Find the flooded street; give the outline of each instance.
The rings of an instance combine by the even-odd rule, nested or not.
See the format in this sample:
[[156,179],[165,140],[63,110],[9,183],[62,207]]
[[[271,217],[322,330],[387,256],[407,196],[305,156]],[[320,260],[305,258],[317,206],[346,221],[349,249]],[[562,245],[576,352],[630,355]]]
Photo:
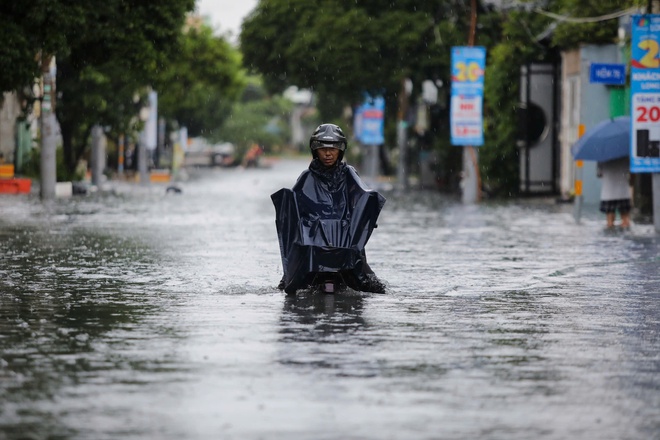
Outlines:
[[302,293],[291,299],[276,289],[282,272],[270,193],[293,184],[308,161],[280,160],[270,169],[206,169],[194,171],[180,194],[166,194],[164,186],[117,183],[114,191],[42,204],[36,196],[2,196],[0,204],[0,439],[521,439],[660,439],[660,239],[650,225],[636,225],[627,233],[606,233],[604,214],[586,211],[581,224],[574,224],[571,206],[536,200],[489,202],[470,207],[435,192],[383,193],[388,200],[366,250],[370,266],[388,284],[388,295],[349,293],[334,295]]

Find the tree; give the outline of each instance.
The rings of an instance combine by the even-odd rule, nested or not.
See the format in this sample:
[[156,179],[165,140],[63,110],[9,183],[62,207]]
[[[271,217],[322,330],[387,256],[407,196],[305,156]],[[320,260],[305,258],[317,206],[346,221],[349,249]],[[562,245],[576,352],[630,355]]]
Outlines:
[[466,35],[468,13],[462,1],[417,2],[412,0],[394,2],[373,0],[356,3],[348,0],[327,0],[320,3],[301,0],[261,0],[252,14],[244,21],[240,39],[246,65],[264,75],[267,86],[271,92],[280,92],[288,85],[310,88],[323,95],[333,96],[349,104],[359,99],[365,91],[384,92],[394,99],[400,87],[400,80],[407,76],[417,80],[431,74],[448,80],[449,65],[448,48]]
[[24,0],[20,2],[2,2],[0,20],[4,22],[0,34],[4,40],[0,52],[0,84],[5,91],[32,84],[40,71],[40,57],[56,56],[57,62],[57,95],[56,112],[62,131],[65,166],[72,173],[78,160],[85,152],[91,127],[97,123],[120,131],[131,124],[140,104],[135,99],[136,93],[153,83],[157,72],[162,70],[175,52],[185,16],[194,6],[194,0],[162,0],[158,2],[144,2],[140,0]]
[[[614,43],[617,37],[618,20],[612,19],[599,21],[587,22],[560,22],[553,33],[552,41],[555,46],[567,49],[577,47],[580,43],[601,44]],[[636,2],[632,0],[603,0],[596,2],[587,2],[576,0],[557,0],[552,12],[575,19],[587,17],[598,17],[630,7],[645,5],[646,2]]]
[[484,107],[485,145],[480,150],[480,168],[483,184],[487,192],[493,196],[512,196],[518,194],[519,184],[519,152],[516,143],[518,126],[517,113],[519,102],[519,87],[520,69],[525,63],[546,60],[550,57],[551,47],[536,40],[535,36],[541,34],[548,26],[548,18],[523,10],[518,10],[505,13],[491,12],[490,18],[498,21],[496,36],[488,46],[488,59],[484,95]]
[[237,148],[236,154],[238,158],[242,157],[252,143],[256,143],[268,152],[288,142],[290,135],[288,128],[288,118],[293,106],[290,101],[278,95],[268,96],[264,93],[260,79],[256,77],[250,77],[246,88],[240,101],[234,104],[228,117],[220,129],[210,134],[210,139],[217,142],[224,141],[232,142]]
[[[617,32],[617,20],[608,20],[590,23],[555,19],[525,7],[519,9],[503,12],[494,11],[487,16],[480,16],[480,23],[487,29],[499,29],[491,43],[485,43],[488,48],[487,79],[485,86],[485,116],[486,142],[480,153],[480,163],[484,185],[491,194],[506,196],[518,194],[519,162],[516,141],[518,123],[516,113],[519,97],[519,85],[520,65],[531,62],[554,61],[561,50],[575,47],[580,44],[605,44],[614,42]],[[634,1],[605,0],[601,2],[586,2],[578,0],[556,0],[548,3],[545,7],[548,11],[568,18],[597,17],[633,6]],[[495,26],[488,24],[488,20],[496,20],[499,24]]]
[[69,40],[75,34],[74,30],[83,25],[83,21],[85,1],[27,0],[21,1],[4,1],[0,3],[0,92],[8,92],[18,90],[31,86],[36,78],[41,76],[41,67],[40,62],[42,57],[58,53],[63,54],[68,50]]
[[63,56],[58,56],[58,71],[57,78],[58,100],[56,110],[62,131],[65,166],[72,173],[78,160],[86,151],[90,132],[93,125],[109,126],[118,131],[124,129],[133,123],[140,101],[135,99],[137,92],[154,83],[158,72],[166,68],[168,61],[176,52],[186,12],[193,8],[195,0],[164,0],[157,2],[143,2],[139,0],[101,0],[87,1],[79,0],[84,4],[83,25],[74,31],[69,43],[69,51]]
[[[264,74],[270,90],[281,90],[288,84],[311,88],[320,95],[321,106],[337,110],[343,104],[355,102],[364,90],[385,93],[391,128],[401,78],[410,77],[417,86],[424,79],[438,79],[450,86],[450,47],[466,45],[468,38],[469,2],[436,0],[427,2],[371,0],[356,2],[349,0],[329,0],[314,3],[303,0],[261,0],[251,16],[243,23],[241,46],[247,66]],[[480,164],[483,180],[490,193],[507,196],[517,194],[519,173],[516,140],[519,69],[524,63],[553,59],[562,48],[572,47],[582,42],[599,44],[613,41],[616,36],[616,20],[596,23],[578,23],[562,22],[536,12],[532,1],[523,1],[510,11],[479,7],[476,45],[486,46],[488,55],[484,107],[486,142],[480,153]],[[551,0],[543,5],[548,11],[571,17],[597,16],[621,10],[642,0],[587,2],[579,0]],[[447,122],[436,123],[435,147],[445,159],[458,150],[448,144]],[[541,41],[536,37],[545,33],[550,36]],[[388,139],[392,141],[395,130],[389,130]],[[448,167],[452,167],[452,160],[447,160]]]
[[[350,0],[326,0],[322,2],[310,2],[303,0],[260,0],[258,6],[243,24],[240,41],[246,67],[264,75],[266,85],[272,93],[281,92],[289,84],[313,90],[319,98],[317,104],[323,121],[337,120],[346,105],[354,106],[362,101],[364,92],[384,95],[386,102],[386,145],[396,145],[396,130],[402,79],[409,78],[414,82],[414,93],[409,99],[414,102],[424,80],[431,79],[450,85],[450,47],[467,43],[469,23],[469,3],[462,0],[438,0],[423,2],[412,0],[391,1],[379,0],[368,0],[357,2]],[[433,124],[432,144],[450,154],[459,151],[449,145],[448,124]]]
[[166,67],[160,72],[154,85],[159,94],[159,114],[171,120],[177,121],[180,126],[186,126],[190,136],[208,135],[211,131],[219,128],[229,113],[232,104],[238,97],[245,84],[245,75],[242,67],[240,53],[223,38],[214,36],[211,28],[205,25],[195,28],[191,28],[182,34],[180,49],[176,55],[172,57]]

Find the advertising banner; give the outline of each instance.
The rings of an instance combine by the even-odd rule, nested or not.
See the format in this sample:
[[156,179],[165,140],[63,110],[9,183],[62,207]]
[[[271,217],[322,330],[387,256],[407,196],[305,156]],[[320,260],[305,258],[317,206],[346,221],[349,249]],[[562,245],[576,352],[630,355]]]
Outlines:
[[484,144],[483,129],[483,93],[486,56],[486,50],[482,47],[453,47],[451,57],[452,79],[450,109],[451,145],[470,146],[480,146]]
[[384,143],[384,121],[385,101],[382,96],[371,97],[367,96],[363,104],[356,108],[354,114],[354,127],[355,135],[359,142],[365,145],[380,145]]
[[143,140],[147,149],[151,151],[156,150],[158,142],[158,96],[156,91],[150,91],[148,97],[149,105],[147,108],[148,113],[143,130]]
[[660,14],[634,15],[632,19],[631,64],[631,121],[630,168],[631,172],[649,172],[656,173],[660,172]]

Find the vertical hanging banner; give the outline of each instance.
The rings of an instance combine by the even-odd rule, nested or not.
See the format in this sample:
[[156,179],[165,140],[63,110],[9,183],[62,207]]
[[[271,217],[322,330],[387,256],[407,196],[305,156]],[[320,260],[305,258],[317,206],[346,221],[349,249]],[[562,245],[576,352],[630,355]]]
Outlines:
[[367,95],[362,105],[358,106],[355,110],[355,118],[354,123],[355,135],[359,142],[365,145],[379,145],[384,143],[384,119],[385,101],[382,96],[371,97]]
[[451,89],[450,115],[451,141],[452,145],[465,146],[480,146],[484,144],[483,127],[483,100],[484,78],[486,59],[486,49],[482,47],[453,47],[451,55],[452,82]]
[[145,137],[144,139],[146,148],[151,151],[155,150],[158,144],[158,96],[156,91],[150,91],[148,97],[149,105],[148,116],[145,122],[144,131]]
[[188,136],[187,135],[187,127],[182,127],[176,134],[176,139],[173,146],[172,164],[171,168],[173,173],[177,173],[183,166],[185,159],[185,153],[187,149]]
[[631,172],[647,172],[656,173],[660,172],[660,14],[647,14],[645,15],[633,15],[632,20],[631,63],[631,123],[630,168]]

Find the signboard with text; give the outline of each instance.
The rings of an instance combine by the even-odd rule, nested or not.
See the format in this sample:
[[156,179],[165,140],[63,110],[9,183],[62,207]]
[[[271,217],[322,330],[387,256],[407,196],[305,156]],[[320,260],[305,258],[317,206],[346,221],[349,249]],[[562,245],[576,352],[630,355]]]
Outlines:
[[630,168],[631,172],[649,172],[656,173],[660,172],[660,15],[633,15],[632,20],[631,65],[631,135]]
[[468,146],[480,146],[484,144],[483,129],[483,93],[486,56],[486,50],[482,47],[453,47],[451,57],[452,78],[450,109],[451,145]]
[[362,104],[355,109],[355,114],[354,127],[355,135],[359,142],[365,145],[379,145],[384,143],[384,121],[385,101],[382,96],[371,97],[367,96]]
[[626,68],[625,64],[609,64],[593,63],[590,67],[590,83],[597,83],[611,85],[625,85],[626,79]]

